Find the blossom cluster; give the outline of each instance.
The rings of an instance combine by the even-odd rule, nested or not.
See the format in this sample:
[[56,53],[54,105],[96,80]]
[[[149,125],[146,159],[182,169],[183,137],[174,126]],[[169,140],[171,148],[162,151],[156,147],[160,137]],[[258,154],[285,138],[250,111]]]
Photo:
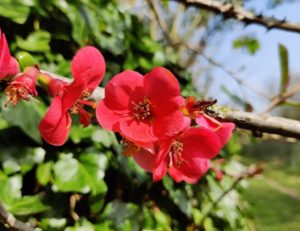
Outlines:
[[43,139],[48,143],[55,146],[63,145],[67,140],[72,121],[71,113],[79,115],[79,121],[85,127],[90,124],[95,109],[96,119],[103,128],[120,134],[124,148],[124,155],[133,157],[137,164],[147,171],[152,173],[154,181],[160,181],[167,173],[177,182],[185,181],[191,183],[197,182],[208,170],[210,166],[210,160],[217,155],[230,138],[235,125],[231,123],[222,123],[210,116],[208,108],[215,101],[198,101],[193,97],[183,98],[180,93],[180,86],[178,80],[170,71],[163,67],[155,67],[148,73],[143,75],[135,71],[127,70],[115,75],[107,84],[105,88],[105,97],[99,102],[92,101],[90,95],[98,87],[104,76],[106,67],[105,61],[100,51],[94,47],[88,46],[80,49],[73,58],[71,64],[71,70],[73,78],[73,82],[67,82],[40,70],[37,65],[27,67],[21,73],[18,62],[11,56],[6,39],[4,34],[0,32],[0,80],[5,79],[9,81],[8,85],[4,91],[7,96],[6,107],[10,104],[15,105],[21,100],[29,100],[38,95],[36,84],[46,89],[52,100],[48,109],[39,126],[39,130]]

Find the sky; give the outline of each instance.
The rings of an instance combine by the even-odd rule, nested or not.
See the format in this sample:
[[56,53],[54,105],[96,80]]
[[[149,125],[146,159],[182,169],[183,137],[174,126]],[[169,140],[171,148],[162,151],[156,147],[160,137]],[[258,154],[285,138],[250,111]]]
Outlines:
[[[278,52],[278,44],[282,44],[287,47],[289,56],[289,66],[292,79],[296,79],[296,76],[300,76],[300,34],[275,29],[268,31],[263,27],[258,25],[250,25],[246,27],[241,23],[236,23],[232,28],[230,33],[223,33],[221,39],[217,36],[205,53],[212,57],[226,69],[234,73],[245,81],[246,85],[265,95],[274,96],[279,91],[280,73],[280,68]],[[246,94],[246,100],[252,104],[257,112],[263,111],[269,103],[269,100],[243,87],[242,91],[235,81],[229,76],[218,68],[214,68],[210,75],[213,76],[213,84],[209,94],[212,97],[218,98],[219,103],[224,104],[230,104],[229,97],[224,97],[224,93],[220,90],[220,86],[224,85],[233,93],[239,95],[242,99]],[[263,0],[254,0],[249,4],[244,7],[248,9],[253,9],[257,12],[262,12],[267,16],[273,16],[278,19],[286,18],[288,22],[300,23],[300,13],[299,15],[300,4],[299,0],[292,3],[283,4],[275,8],[271,9],[267,7],[267,1]],[[232,42],[236,39],[244,35],[250,35],[255,37],[259,40],[261,48],[255,55],[248,54],[245,50],[232,48]],[[203,83],[203,79],[195,77],[196,83],[200,90]],[[199,56],[199,63],[203,62]]]

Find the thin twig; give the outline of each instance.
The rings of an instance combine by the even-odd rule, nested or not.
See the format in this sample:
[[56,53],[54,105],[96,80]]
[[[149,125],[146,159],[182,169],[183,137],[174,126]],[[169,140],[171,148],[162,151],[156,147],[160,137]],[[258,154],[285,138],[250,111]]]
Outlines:
[[224,16],[224,18],[229,18],[237,20],[243,22],[247,24],[255,24],[263,26],[269,30],[274,29],[278,29],[287,31],[292,32],[300,33],[300,24],[292,23],[288,22],[287,23],[285,19],[281,20],[275,19],[276,18],[265,17],[261,14],[257,15],[250,11],[245,10],[243,7],[229,3],[223,3],[216,0],[174,0],[187,5],[192,5],[215,13],[220,14]]
[[296,93],[300,92],[300,83],[297,83],[290,89],[284,93],[275,97],[267,108],[267,109],[264,110],[263,113],[267,113],[271,111],[277,106],[283,103],[288,99],[295,95]]
[[236,187],[243,179],[250,178],[256,175],[261,173],[263,170],[263,168],[259,165],[251,165],[251,166],[246,169],[246,170],[237,176],[229,187],[223,191],[221,195],[213,201],[210,205],[205,211],[204,215],[202,217],[201,221],[199,222],[200,226],[202,226],[205,220],[224,197],[234,189],[236,188]]
[[34,231],[34,228],[23,222],[17,219],[10,213],[6,210],[2,204],[1,202],[0,205],[0,222],[6,227],[10,230],[15,231]]

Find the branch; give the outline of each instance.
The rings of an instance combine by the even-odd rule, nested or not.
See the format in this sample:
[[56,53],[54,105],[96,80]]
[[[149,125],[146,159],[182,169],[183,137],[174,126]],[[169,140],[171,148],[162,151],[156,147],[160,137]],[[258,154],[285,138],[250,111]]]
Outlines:
[[23,222],[16,219],[12,214],[7,211],[1,203],[0,204],[0,222],[6,227],[10,229],[8,230],[17,231],[34,231],[34,228]]
[[280,135],[286,137],[290,137],[300,139],[300,121],[279,117],[272,116],[261,114],[262,115],[247,112],[243,112],[227,108],[223,109],[216,110],[218,114],[218,119],[222,121],[226,121],[235,123],[237,127],[255,132],[267,133]]
[[225,189],[219,197],[214,200],[206,210],[199,223],[200,223],[200,226],[202,226],[205,220],[224,197],[234,189],[236,188],[236,187],[242,180],[253,177],[258,174],[262,173],[263,169],[258,163],[258,165],[252,165],[245,170],[245,171],[241,173],[237,176],[235,178],[231,185],[226,189]]
[[214,13],[223,15],[225,19],[226,18],[231,18],[243,22],[247,24],[257,24],[265,27],[269,30],[274,29],[278,29],[293,32],[300,33],[300,24],[286,22],[286,20],[277,20],[279,19],[265,17],[261,14],[257,15],[255,13],[246,10],[239,6],[229,3],[222,3],[216,0],[174,0],[187,5],[192,5],[199,8],[214,12]]

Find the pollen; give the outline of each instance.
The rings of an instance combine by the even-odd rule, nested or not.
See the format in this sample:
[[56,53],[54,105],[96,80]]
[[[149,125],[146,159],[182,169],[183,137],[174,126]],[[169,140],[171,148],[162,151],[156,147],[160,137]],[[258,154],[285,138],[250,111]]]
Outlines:
[[4,91],[6,95],[6,99],[5,106],[6,108],[9,104],[13,104],[11,105],[16,106],[19,101],[23,99],[24,100],[30,100],[30,95],[27,89],[24,87],[20,85],[9,85]]
[[168,154],[169,158],[169,167],[174,167],[172,166],[179,167],[186,161],[185,161],[182,155],[183,149],[183,143],[182,143],[178,141],[174,141],[171,146],[170,150]]
[[151,104],[149,100],[150,99],[144,98],[143,100],[138,102],[139,103],[131,102],[133,111],[133,115],[134,119],[144,121],[150,120],[152,119]]

